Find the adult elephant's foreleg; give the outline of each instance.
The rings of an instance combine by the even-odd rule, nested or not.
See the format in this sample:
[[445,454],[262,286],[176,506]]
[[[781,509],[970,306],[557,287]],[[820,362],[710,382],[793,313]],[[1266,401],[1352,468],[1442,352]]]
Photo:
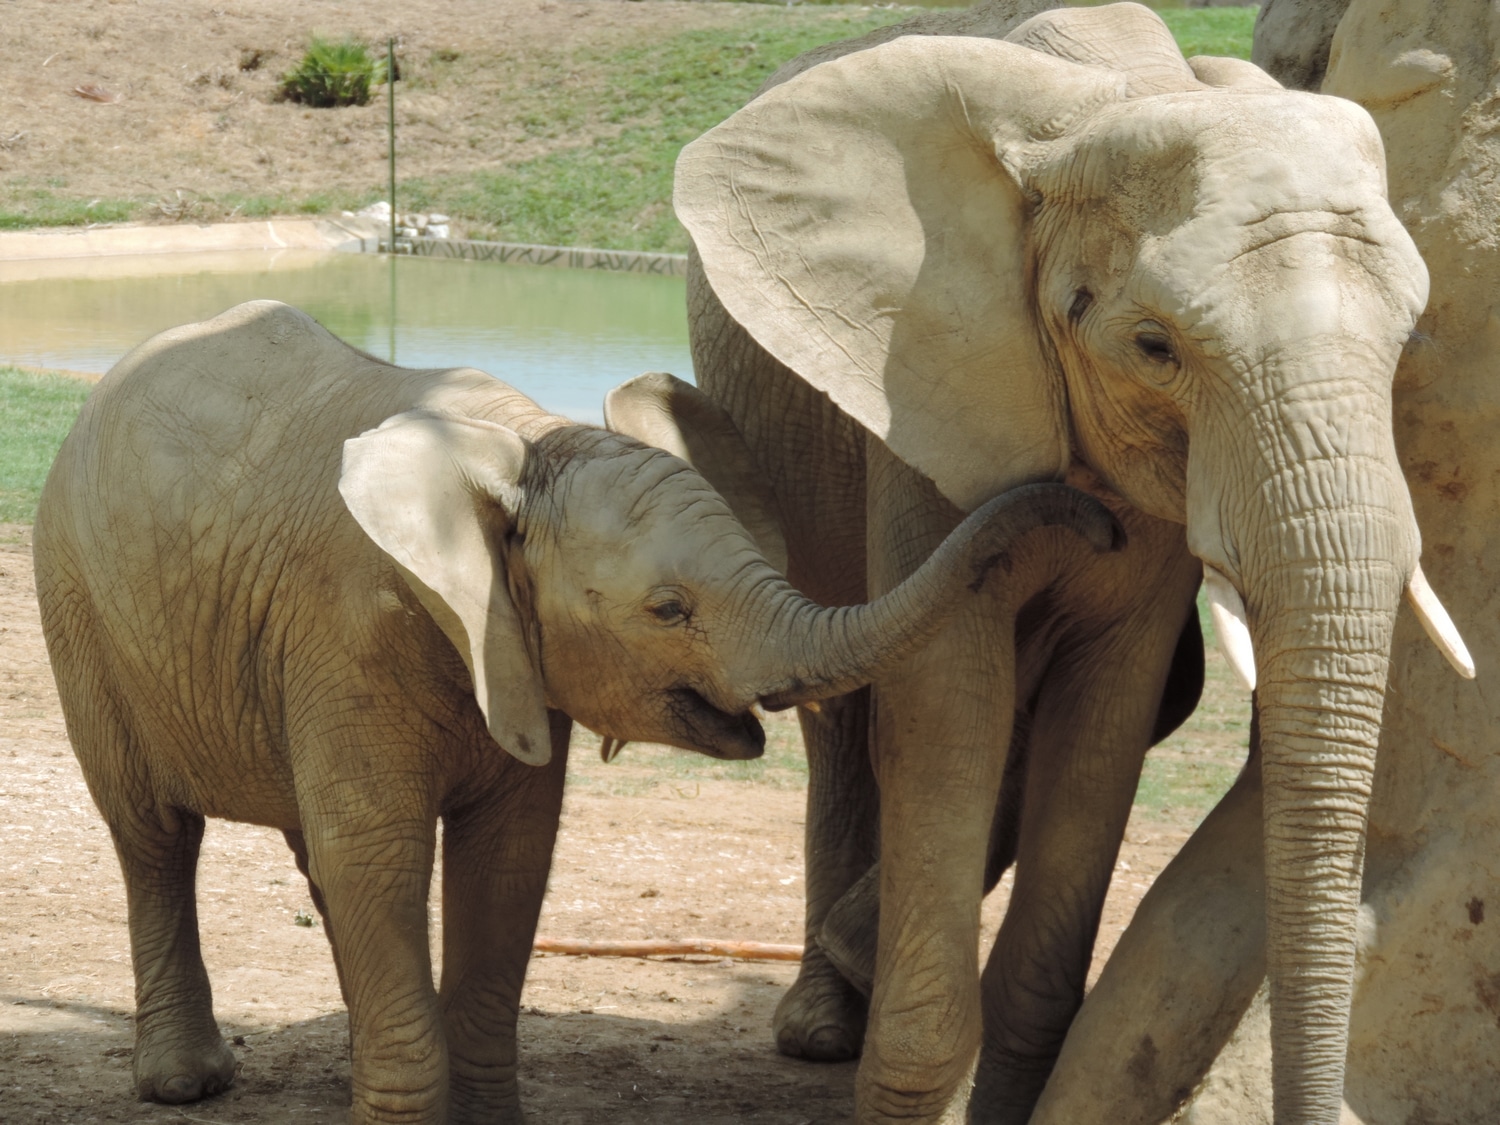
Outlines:
[[979,1045],[978,960],[979,917],[989,836],[1013,715],[1012,645],[1007,631],[997,629],[990,614],[971,614],[956,622],[918,658],[877,689],[876,760],[881,789],[881,874],[879,935],[870,1024],[857,1085],[858,1120],[961,1120],[966,1082]]
[[550,712],[552,756],[547,766],[531,767],[501,758],[491,783],[445,814],[443,841],[443,969],[439,996],[450,1067],[449,1125],[473,1123],[518,1123],[524,1120],[518,1098],[516,1034],[521,993],[546,884],[559,820],[572,722],[565,714]]
[[[1014,715],[1014,642],[1012,608],[1001,593],[987,593],[951,622],[927,649],[875,685],[874,761],[881,797],[879,939],[869,1027],[856,1087],[857,1116],[860,1122],[957,1120],[962,1114],[966,1083],[979,1045],[978,928],[987,846]],[[959,514],[927,483],[872,441],[869,451],[870,574],[872,595],[888,590],[919,565],[957,522]]]
[[879,801],[869,757],[869,690],[825,701],[817,713],[801,710],[799,716],[806,746],[809,770],[808,802],[805,835],[806,877],[806,927],[804,956],[797,979],[778,1005],[773,1022],[778,1050],[786,1055],[820,1061],[843,1061],[859,1056],[866,1028],[867,1000],[830,962],[817,937],[830,910],[876,860]]
[[1021,1125],[1029,1119],[1083,996],[1099,921],[1177,640],[1196,576],[1189,572],[1160,598],[1169,605],[1143,604],[1126,620],[1082,643],[1060,645],[1034,704],[1024,806],[1017,849],[1015,882],[1007,912],[982,977],[984,1037],[969,1120],[990,1125]]

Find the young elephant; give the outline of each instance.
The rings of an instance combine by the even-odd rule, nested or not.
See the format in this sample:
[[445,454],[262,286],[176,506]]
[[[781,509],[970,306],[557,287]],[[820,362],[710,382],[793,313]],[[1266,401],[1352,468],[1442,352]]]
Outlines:
[[[183,1103],[229,1085],[236,1062],[218,1033],[199,949],[193,883],[205,816],[223,817],[281,828],[324,916],[351,1021],[354,1121],[518,1120],[515,1037],[518,999],[550,862],[573,718],[611,737],[665,742],[732,759],[758,756],[764,740],[751,705],[783,706],[849,690],[922,644],[997,564],[1013,538],[1043,524],[1066,524],[1104,550],[1117,534],[1111,516],[1079,492],[1044,484],[1001,496],[959,529],[928,566],[878,604],[825,610],[798,595],[763,558],[719,494],[685,461],[621,435],[566,422],[480,372],[402,370],[350,349],[294,308],[261,301],[155,337],[123,359],[99,386],[64,444],[42,495],[34,546],[42,618],[71,738],[124,870],[137,992],[135,1079],[141,1097]],[[444,944],[441,988],[431,982],[426,904],[438,816],[444,818]],[[627,386],[611,414],[635,415]]]

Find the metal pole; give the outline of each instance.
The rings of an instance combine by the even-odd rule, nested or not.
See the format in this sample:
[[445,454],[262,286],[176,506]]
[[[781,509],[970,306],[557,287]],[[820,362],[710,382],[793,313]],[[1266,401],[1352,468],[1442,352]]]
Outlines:
[[386,81],[388,93],[388,137],[390,221],[389,250],[393,255],[396,251],[396,169],[394,81],[395,83],[394,38],[388,38],[388,52]]

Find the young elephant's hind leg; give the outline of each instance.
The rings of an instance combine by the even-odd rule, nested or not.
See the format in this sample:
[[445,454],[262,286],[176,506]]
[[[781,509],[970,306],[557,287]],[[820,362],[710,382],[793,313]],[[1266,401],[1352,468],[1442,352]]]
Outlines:
[[202,816],[161,803],[152,785],[149,753],[132,734],[116,701],[118,695],[94,672],[101,664],[77,639],[84,631],[49,628],[49,643],[70,738],[91,791],[111,833],[124,878],[136,995],[136,1031],[133,1065],[136,1090],[141,1099],[180,1104],[222,1091],[231,1084],[237,1069],[235,1058],[221,1036],[213,1014],[210,983],[200,953],[195,891],[196,868],[204,827]]
[[232,1083],[237,1062],[222,1038],[213,1014],[211,988],[200,952],[195,893],[196,866],[204,828],[204,818],[178,809],[163,808],[124,820],[108,817],[127,890],[129,928],[136,988],[136,1041],[133,1059],[136,1090],[141,1099],[180,1104],[220,1092]]

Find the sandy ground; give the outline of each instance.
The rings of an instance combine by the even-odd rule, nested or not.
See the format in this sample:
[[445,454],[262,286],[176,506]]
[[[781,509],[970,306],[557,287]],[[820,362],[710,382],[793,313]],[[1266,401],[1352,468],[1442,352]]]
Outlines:
[[[10,526],[0,533],[0,1120],[9,1123],[120,1121],[275,1122],[343,1120],[348,1097],[348,1028],[321,928],[296,923],[313,908],[280,835],[258,828],[211,821],[199,873],[201,930],[219,1018],[243,1065],[234,1087],[219,1098],[180,1108],[136,1103],[130,1079],[132,989],[122,883],[109,841],[68,745],[41,638],[26,528]],[[769,1029],[774,1004],[796,972],[792,964],[538,956],[531,963],[521,1019],[524,1099],[535,1120],[554,1123],[749,1122],[798,1125],[846,1120],[851,1110],[854,1066],[799,1063],[776,1055]],[[601,764],[592,735],[576,738],[561,836],[541,925],[543,934],[584,938],[709,937],[796,943],[801,928],[803,793],[794,786],[715,780],[684,782],[650,764],[654,752],[630,746],[616,765]],[[1112,890],[1095,967],[1102,963],[1141,894],[1186,835],[1180,826],[1133,822]],[[1005,898],[1003,886],[985,906],[986,932],[992,934]]]
[[0,186],[18,199],[33,189],[87,202],[90,198],[154,200],[158,219],[215,219],[225,216],[222,194],[298,198],[336,189],[365,190],[385,166],[385,105],[378,99],[369,106],[316,111],[274,99],[280,76],[294,66],[312,34],[382,43],[392,35],[409,70],[397,91],[402,179],[429,178],[528,159],[620,129],[585,112],[559,114],[572,89],[592,81],[587,56],[697,28],[741,26],[764,15],[755,5],[605,0],[362,0],[350,2],[171,0],[0,0]]

